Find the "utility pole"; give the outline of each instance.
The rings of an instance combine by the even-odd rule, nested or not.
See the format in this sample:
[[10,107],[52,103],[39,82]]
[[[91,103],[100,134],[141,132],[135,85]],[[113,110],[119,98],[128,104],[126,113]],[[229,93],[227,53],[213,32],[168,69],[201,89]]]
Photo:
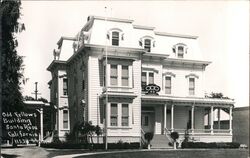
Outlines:
[[38,82],[35,82],[35,89],[34,93],[31,94],[35,94],[35,100],[37,100],[37,95],[41,95],[41,93],[38,93],[37,86]]

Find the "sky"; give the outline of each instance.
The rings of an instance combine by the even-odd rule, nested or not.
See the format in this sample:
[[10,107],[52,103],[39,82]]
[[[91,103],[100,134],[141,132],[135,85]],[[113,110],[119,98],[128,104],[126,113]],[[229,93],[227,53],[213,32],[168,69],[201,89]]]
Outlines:
[[25,23],[26,30],[16,36],[19,42],[18,53],[24,57],[25,72],[24,73],[25,77],[29,79],[25,85],[22,85],[22,91],[24,95],[34,96],[33,93],[35,86],[34,82],[38,82],[38,91],[42,94],[37,97],[43,97],[49,100],[49,92],[48,83],[51,78],[51,74],[46,69],[53,60],[53,49],[57,48],[56,44],[61,36],[75,36],[85,24],[89,15],[105,16],[105,5],[107,8],[108,16],[119,18],[135,20],[133,24],[151,26],[156,27],[156,31],[199,36],[199,44],[204,60],[213,62],[206,68],[205,77],[205,91],[209,94],[212,92],[220,92],[229,97],[235,99],[235,107],[249,106],[249,1],[149,1],[98,1],[22,1],[21,17],[20,22]]

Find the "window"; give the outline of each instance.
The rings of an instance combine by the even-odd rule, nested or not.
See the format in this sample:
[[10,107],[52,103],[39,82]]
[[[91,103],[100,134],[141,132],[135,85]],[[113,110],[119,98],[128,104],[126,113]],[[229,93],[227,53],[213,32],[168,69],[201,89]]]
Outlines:
[[122,104],[122,126],[128,126],[129,124],[129,108],[128,104]]
[[85,82],[84,71],[83,73],[82,86],[82,90],[86,89],[85,88]]
[[146,78],[147,73],[146,72],[142,72],[142,77],[141,82],[142,90],[144,90],[144,89],[147,84],[147,76]]
[[113,31],[112,34],[112,45],[115,46],[119,46],[119,32],[115,31]]
[[177,52],[178,50],[177,54],[178,58],[183,58],[184,54],[184,46],[178,46]]
[[145,39],[144,42],[144,50],[145,48],[147,52],[150,52],[151,50],[151,40],[149,39]]
[[195,79],[193,78],[189,78],[189,95],[194,95],[195,93]]
[[63,129],[68,129],[68,110],[63,110]]
[[68,81],[65,77],[63,80],[63,95],[68,95]]
[[122,86],[129,86],[129,67],[127,66],[122,65]]
[[171,94],[171,77],[167,76],[165,78],[165,94]]
[[118,124],[118,119],[117,121],[118,116],[117,118],[118,114],[118,111],[117,104],[111,104],[111,109],[110,124],[112,126],[117,126]]
[[110,79],[111,85],[118,85],[118,76],[117,69],[117,65],[111,65],[111,70]]
[[149,84],[153,84],[154,82],[154,73],[151,73],[150,71],[149,76]]
[[144,119],[144,124],[142,125],[147,126],[149,125],[149,120],[148,116],[145,116]]

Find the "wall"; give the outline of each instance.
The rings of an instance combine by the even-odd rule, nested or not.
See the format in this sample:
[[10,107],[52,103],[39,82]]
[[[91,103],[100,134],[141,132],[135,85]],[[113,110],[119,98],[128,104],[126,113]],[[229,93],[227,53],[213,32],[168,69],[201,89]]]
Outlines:
[[233,109],[233,141],[236,142],[243,144],[247,144],[248,148],[249,146],[249,107],[239,107],[241,108],[237,108]]

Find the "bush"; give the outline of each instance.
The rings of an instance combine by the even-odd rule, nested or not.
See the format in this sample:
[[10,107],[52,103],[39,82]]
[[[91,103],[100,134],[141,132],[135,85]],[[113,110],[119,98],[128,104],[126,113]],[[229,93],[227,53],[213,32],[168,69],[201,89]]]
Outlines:
[[[48,148],[65,149],[104,149],[105,145],[103,144],[93,144],[93,147],[91,144],[85,143],[75,143],[63,142],[57,143],[53,142],[51,143],[41,143],[41,147]],[[133,143],[126,143],[128,142],[122,143],[124,142],[120,142],[116,143],[108,143],[108,149],[139,149],[140,147],[140,143],[135,142]]]
[[175,142],[179,137],[179,133],[177,132],[173,132],[171,133],[171,137]]
[[151,132],[147,132],[147,134],[146,132],[144,136],[145,138],[149,143],[153,138],[154,134]]
[[219,143],[211,142],[213,143],[197,142],[182,142],[182,143],[181,147],[184,148],[239,148],[240,144],[235,142],[229,143]]

